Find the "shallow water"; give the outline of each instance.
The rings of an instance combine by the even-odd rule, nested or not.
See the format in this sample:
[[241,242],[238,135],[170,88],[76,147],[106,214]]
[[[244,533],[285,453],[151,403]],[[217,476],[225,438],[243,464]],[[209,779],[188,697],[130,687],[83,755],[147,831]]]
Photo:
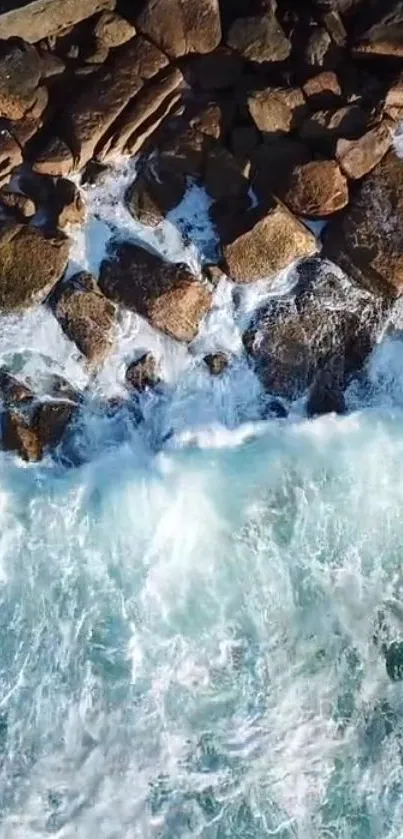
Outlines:
[[[88,839],[264,839],[400,839],[403,816],[403,687],[389,681],[374,635],[378,611],[388,598],[403,600],[402,558],[403,542],[403,347],[399,335],[386,336],[373,353],[364,381],[353,383],[348,392],[349,416],[305,421],[302,404],[293,407],[289,420],[260,421],[265,395],[243,355],[241,333],[249,315],[270,292],[263,282],[234,295],[232,286],[223,280],[215,294],[213,309],[190,351],[155,332],[134,315],[120,314],[117,350],[94,378],[48,311],[38,308],[22,317],[1,319],[0,360],[44,387],[49,371],[63,373],[72,383],[87,390],[84,427],[74,434],[86,456],[81,467],[69,470],[56,460],[29,467],[8,454],[0,455],[0,835],[6,839],[73,838]],[[88,189],[89,219],[84,231],[76,232],[71,269],[98,267],[111,233],[145,239],[172,259],[186,259],[195,270],[216,244],[206,221],[207,201],[201,190],[190,190],[185,204],[154,234],[133,222],[120,201],[135,166],[123,162],[104,188]],[[141,398],[146,422],[137,429],[104,413],[101,399],[122,393],[126,362],[150,348],[161,362],[165,383],[162,392]],[[231,352],[231,366],[221,378],[212,379],[201,361],[204,352],[221,349]],[[290,293],[295,276],[292,270],[279,278],[274,292]],[[192,244],[184,245],[177,228],[193,217]]]

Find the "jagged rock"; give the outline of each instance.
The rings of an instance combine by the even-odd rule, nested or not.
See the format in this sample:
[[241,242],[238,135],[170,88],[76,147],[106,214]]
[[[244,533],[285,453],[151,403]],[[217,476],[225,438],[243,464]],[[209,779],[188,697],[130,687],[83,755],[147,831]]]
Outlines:
[[348,182],[336,162],[332,160],[316,160],[295,167],[291,174],[289,183],[285,191],[281,193],[281,197],[290,209],[298,215],[321,218],[328,216],[342,209],[347,205],[349,198]]
[[281,397],[294,399],[300,397],[313,382],[322,369],[331,371],[331,384],[343,389],[351,377],[361,368],[375,342],[377,334],[383,324],[383,311],[377,300],[369,293],[356,288],[329,262],[316,258],[301,263],[298,273],[299,278],[292,297],[274,298],[257,314],[252,325],[244,336],[244,344],[255,364],[258,375],[269,392]]
[[60,137],[53,137],[48,142],[43,150],[37,155],[35,160],[32,165],[33,171],[41,174],[55,176],[66,176],[71,173],[74,168],[74,160],[72,152],[65,142]]
[[138,359],[130,364],[126,371],[126,383],[133,391],[143,391],[154,387],[160,382],[160,378],[158,374],[158,365],[154,357],[151,352],[147,352]]
[[319,416],[331,413],[342,414],[346,413],[346,402],[341,384],[337,380],[337,375],[333,375],[331,371],[326,370],[319,373],[310,390],[307,403],[307,416],[312,417]]
[[234,110],[233,103],[227,100],[223,100],[219,102],[211,102],[199,109],[195,115],[191,117],[189,124],[194,129],[215,139],[219,139],[223,140],[230,128],[234,115]]
[[349,178],[354,180],[362,178],[374,168],[382,159],[391,147],[393,138],[393,128],[389,121],[385,120],[357,140],[351,140],[341,139],[337,142],[336,151],[336,157],[342,170]]
[[259,63],[284,61],[291,53],[291,43],[285,35],[275,15],[273,7],[260,16],[240,17],[230,27],[227,37],[227,45],[242,55],[246,60]]
[[53,194],[51,199],[52,203],[50,210],[57,220],[57,226],[63,228],[69,224],[81,224],[85,219],[85,203],[82,194],[76,185],[71,181],[65,178],[60,178],[55,182]]
[[130,22],[120,15],[113,12],[104,11],[99,18],[94,29],[94,33],[97,39],[105,45],[109,49],[115,48],[125,43],[131,39],[137,34],[134,26]]
[[17,120],[22,118],[32,105],[35,98],[35,93],[41,79],[41,60],[39,54],[34,46],[21,42],[5,43],[0,54],[0,116],[12,120]]
[[386,113],[394,116],[396,109],[403,109],[403,73],[400,73],[388,90],[385,98],[384,107]]
[[204,357],[204,361],[210,371],[211,375],[216,376],[220,375],[227,367],[229,362],[228,357],[225,353],[221,352],[218,352],[209,354]]
[[341,48],[345,47],[347,39],[347,32],[340,14],[337,9],[331,9],[331,10],[322,15],[322,21],[335,44]]
[[210,196],[216,200],[247,194],[249,188],[249,184],[247,180],[243,175],[239,164],[233,156],[224,147],[217,143],[212,146],[207,157],[204,178],[205,187]]
[[196,6],[192,0],[147,0],[136,21],[139,31],[146,35],[168,55],[175,58],[191,53],[208,53],[213,51],[219,44],[221,40],[221,26],[218,0],[199,0]]
[[196,56],[190,60],[189,68],[192,84],[197,86],[204,90],[223,90],[227,88],[235,86],[242,74],[244,62],[240,56],[236,53],[224,46],[222,46],[210,54]]
[[316,26],[313,29],[305,49],[305,59],[307,64],[311,67],[320,68],[328,66],[334,63],[334,45],[330,35],[325,27]]
[[317,253],[317,243],[314,235],[302,224],[280,203],[273,201],[272,206],[265,216],[253,224],[253,220],[248,221],[248,216],[254,214],[246,214],[244,218],[245,227],[233,240],[226,243],[223,249],[225,271],[231,279],[239,283],[249,283],[265,278],[272,278],[279,272],[296,260]]
[[291,174],[295,167],[309,162],[312,156],[308,147],[296,138],[285,137],[274,142],[260,145],[252,155],[252,170],[251,179],[254,190],[260,200],[266,201],[272,193],[277,194],[282,191],[286,190]]
[[125,201],[131,215],[142,224],[153,227],[157,227],[166,216],[183,198],[187,187],[186,178],[179,173],[171,172],[168,168],[165,172],[161,172],[161,176],[155,177],[151,170],[146,170],[140,174],[126,192]]
[[264,90],[259,90],[248,96],[247,103],[250,114],[258,129],[270,137],[277,138],[288,133],[298,125],[305,112],[305,98],[300,88],[278,89],[269,88]]
[[14,169],[21,164],[23,159],[21,149],[16,141],[7,130],[0,130],[0,182],[2,182],[12,171]]
[[362,30],[354,45],[354,53],[362,55],[389,56],[399,58],[403,56],[403,0],[393,0],[387,4],[379,3],[375,8],[376,17],[374,21],[374,15],[367,15],[364,7],[362,11],[362,16],[357,19],[356,28]]
[[70,244],[69,239],[60,232],[47,233],[37,228],[10,222],[0,230],[0,307],[6,311],[25,308],[36,302],[43,300],[53,284],[63,275],[68,260]]
[[327,109],[337,107],[340,102],[342,95],[342,91],[337,77],[335,73],[331,71],[324,71],[309,79],[303,86],[303,91],[307,100],[309,105],[315,109]]
[[195,277],[186,265],[165,262],[162,258],[132,243],[116,243],[108,259],[104,260],[101,266],[99,285],[104,294],[113,300],[134,311],[149,320],[154,327],[180,341],[191,341],[197,333],[201,320],[209,310],[211,303],[211,291]]
[[333,149],[338,139],[342,138],[351,139],[356,139],[362,135],[367,129],[368,125],[368,115],[357,105],[351,104],[335,110],[319,111],[313,114],[304,121],[299,131],[301,139],[308,143],[314,144],[329,150]]
[[47,49],[38,49],[41,65],[41,80],[46,79],[53,78],[56,76],[62,75],[66,69],[66,64],[63,59]]
[[23,193],[14,191],[7,187],[2,187],[0,190],[0,202],[6,207],[11,210],[15,210],[17,213],[25,218],[30,218],[36,213],[36,206],[33,200]]
[[326,254],[338,264],[357,282],[386,297],[400,294],[403,289],[403,162],[391,150],[370,174],[363,180],[354,194],[348,209],[342,216],[329,224],[325,232],[324,249]]
[[0,16],[0,38],[4,39],[17,37],[31,43],[35,43],[48,38],[54,39],[56,35],[105,9],[111,9],[115,7],[116,0],[65,0],[36,0],[36,3],[12,4],[17,7]]
[[158,147],[159,156],[158,161],[158,170],[162,172],[168,171],[172,171],[179,174],[197,179],[201,177],[203,172],[206,150],[210,147],[209,138],[198,130],[185,126],[175,130],[165,137]]
[[102,40],[95,39],[90,49],[85,50],[85,60],[86,64],[94,64],[100,66],[106,62],[109,55],[109,48]]
[[102,363],[113,346],[115,335],[115,307],[101,292],[95,279],[91,274],[84,272],[75,275],[66,282],[62,282],[54,289],[49,302],[54,315],[68,338],[74,342],[80,351],[88,360],[93,365]]
[[86,164],[81,176],[81,184],[83,185],[88,184],[92,186],[104,183],[110,172],[110,168],[108,165],[93,159]]

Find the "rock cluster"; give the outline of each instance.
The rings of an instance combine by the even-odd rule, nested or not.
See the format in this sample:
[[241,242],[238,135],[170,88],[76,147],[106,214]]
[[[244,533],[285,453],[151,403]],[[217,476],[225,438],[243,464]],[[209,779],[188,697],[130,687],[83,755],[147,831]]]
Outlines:
[[[46,300],[64,332],[91,366],[102,363],[114,343],[117,306],[130,308],[175,340],[191,343],[211,305],[214,270],[204,277],[194,275],[185,264],[172,264],[132,242],[114,241],[97,278],[83,273],[64,281],[69,252],[68,226],[84,222],[85,208],[77,179],[92,183],[104,176],[109,161],[121,153],[139,156],[138,176],[125,195],[126,207],[139,222],[155,227],[180,203],[191,181],[204,187],[211,199],[210,214],[220,243],[216,269],[238,284],[270,279],[299,260],[301,277],[294,300],[273,302],[258,314],[244,338],[245,347],[268,391],[282,398],[294,398],[310,388],[308,411],[343,410],[343,387],[367,357],[387,306],[403,290],[403,163],[392,149],[394,131],[403,114],[403,3],[399,0],[314,0],[298,3],[293,0],[146,0],[134,4],[104,0],[38,0],[35,16],[29,6],[0,16],[0,306],[6,313]],[[25,457],[38,458],[49,443],[43,427],[44,410],[26,385],[8,383],[3,373],[3,438]],[[128,388],[142,391],[159,382],[155,360],[147,356],[131,363],[127,376]],[[307,222],[326,219],[322,259],[317,256],[322,246]],[[227,364],[219,355],[206,357],[206,366],[217,376]],[[347,285],[338,268],[350,277]]]

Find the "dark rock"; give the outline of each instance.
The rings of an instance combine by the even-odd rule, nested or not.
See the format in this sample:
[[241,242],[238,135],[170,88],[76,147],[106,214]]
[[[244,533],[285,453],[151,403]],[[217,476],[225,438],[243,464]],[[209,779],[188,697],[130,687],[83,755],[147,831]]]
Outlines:
[[221,40],[221,24],[218,0],[199,0],[196,6],[192,0],[147,0],[136,20],[138,30],[146,35],[168,55],[175,58],[191,53],[208,53],[213,51],[219,44]]
[[383,158],[389,150],[392,144],[393,138],[393,131],[392,124],[387,120],[383,120],[380,124],[356,140],[350,140],[342,139],[338,140],[336,148],[336,157],[343,172],[352,180],[360,179],[370,172]]
[[389,677],[393,681],[399,681],[403,680],[403,641],[392,641],[387,647],[385,651],[385,661],[386,671]]
[[303,86],[303,92],[310,106],[314,109],[326,109],[337,108],[342,97],[342,91],[337,77],[335,73],[331,71],[324,71],[310,78]]
[[342,414],[346,413],[346,404],[343,390],[338,380],[337,375],[333,376],[331,371],[322,371],[315,380],[310,390],[307,403],[307,416],[314,417],[331,413]]
[[337,50],[328,31],[325,27],[317,26],[313,28],[305,49],[305,57],[306,63],[311,67],[318,68],[325,68],[334,67],[337,62]]
[[302,140],[315,146],[328,150],[333,150],[338,139],[342,138],[349,139],[357,139],[368,129],[368,114],[357,105],[349,105],[335,110],[319,111],[313,114],[305,120],[301,127],[299,132]]
[[80,351],[88,360],[93,365],[102,363],[113,346],[115,335],[115,307],[101,292],[94,277],[90,274],[83,272],[74,276],[66,282],[60,283],[55,289],[49,302],[52,310],[60,325],[67,337],[74,342]]
[[55,216],[57,220],[57,225],[62,228],[69,224],[81,224],[85,219],[85,205],[83,197],[77,186],[71,181],[65,178],[60,178],[55,182],[51,211]]
[[36,207],[34,201],[26,195],[20,192],[13,191],[8,187],[5,186],[0,189],[0,201],[7,209],[15,211],[20,216],[27,218],[32,217],[36,211]]
[[284,192],[280,191],[280,195],[289,208],[298,215],[321,218],[334,214],[346,206],[349,199],[348,183],[336,162],[332,160],[316,160],[295,167],[291,174],[287,188]]
[[268,419],[274,417],[280,419],[284,419],[288,417],[288,412],[280,400],[276,399],[272,399],[265,405],[263,415],[263,419]]
[[311,160],[311,153],[308,147],[297,139],[286,137],[280,140],[259,146],[252,155],[252,168],[251,179],[253,188],[260,200],[264,202],[270,199],[272,193],[277,194],[287,189],[291,174],[295,167],[307,163]]
[[179,128],[169,133],[158,146],[158,172],[163,172],[170,171],[178,174],[196,179],[200,179],[203,173],[206,153],[211,145],[210,138],[195,129],[181,125]]
[[272,9],[262,15],[238,18],[231,26],[226,39],[228,46],[237,51],[247,60],[258,63],[273,62],[281,62],[287,59],[291,51],[291,44],[285,35]]
[[225,353],[221,352],[218,352],[209,354],[204,357],[204,361],[210,371],[211,375],[216,376],[220,375],[227,367],[229,362],[228,357]]
[[0,182],[2,182],[9,179],[12,171],[21,164],[23,159],[20,145],[18,144],[9,131],[4,129],[5,130],[0,130]]
[[191,341],[196,336],[201,320],[210,309],[211,301],[211,292],[194,276],[186,265],[167,263],[157,255],[131,243],[116,243],[108,259],[102,261],[99,284],[104,294],[129,309],[148,319],[153,326],[180,341]]
[[86,165],[81,176],[81,184],[83,185],[88,184],[92,186],[96,185],[100,185],[104,183],[110,171],[110,167],[107,165],[96,160],[92,159]]
[[158,374],[158,365],[152,353],[148,352],[143,355],[138,359],[130,364],[126,371],[126,383],[132,390],[139,391],[143,391],[154,387],[160,382],[160,378]]
[[61,58],[54,53],[44,49],[39,49],[38,51],[40,56],[41,68],[41,79],[50,79],[62,75],[66,69],[66,65],[62,58]]
[[0,56],[0,116],[12,120],[21,119],[34,102],[36,90],[39,84],[41,76],[41,60],[39,54],[34,46],[19,41],[4,43]]
[[244,125],[236,125],[231,132],[231,148],[232,152],[236,158],[241,159],[249,158],[255,150],[259,143],[259,133],[253,125]]
[[25,308],[44,299],[49,290],[63,274],[68,261],[70,245],[69,239],[59,232],[47,233],[37,228],[14,223],[4,226],[0,232],[0,306],[6,311]]
[[72,172],[74,168],[74,158],[71,150],[61,138],[54,136],[47,143],[45,147],[38,154],[35,160],[32,164],[33,171],[39,174],[54,176],[66,176]]
[[250,329],[245,333],[244,344],[255,363],[257,372],[268,391],[281,397],[294,399],[301,396],[314,381],[319,372],[324,369],[332,370],[333,382],[344,388],[351,376],[361,368],[373,345],[383,322],[384,312],[378,300],[367,292],[356,288],[330,263],[317,258],[304,261],[298,269],[299,279],[292,299],[288,297],[274,299],[260,311]]
[[105,43],[99,40],[95,40],[91,46],[91,47],[86,50],[84,56],[86,64],[94,64],[100,66],[105,63],[108,57],[109,53],[109,48],[105,44]]
[[403,289],[403,162],[391,151],[385,156],[380,164],[363,180],[354,194],[348,209],[340,218],[331,222],[325,231],[324,252],[345,270],[356,282],[386,297],[400,294]]
[[230,198],[247,194],[249,187],[248,181],[242,173],[239,163],[224,147],[217,143],[213,145],[207,157],[204,178],[205,187],[210,196],[215,199]]
[[168,169],[155,176],[151,170],[145,169],[136,179],[126,192],[125,201],[131,215],[142,224],[153,227],[158,226],[170,211],[179,204],[185,194],[187,186],[185,177],[179,173],[173,172]]
[[368,15],[364,6],[356,21],[356,29],[361,30],[354,46],[355,53],[360,55],[379,56],[388,56],[394,58],[399,58],[403,56],[403,0],[387,0],[387,2],[374,4],[374,13]]
[[189,66],[190,77],[192,85],[197,86],[203,90],[222,90],[235,86],[242,74],[244,63],[241,57],[236,53],[224,46],[222,46],[210,54],[196,56],[190,60]]
[[232,124],[234,113],[234,107],[230,101],[223,100],[220,102],[212,102],[197,110],[196,114],[190,118],[190,127],[206,135],[215,139],[224,139]]

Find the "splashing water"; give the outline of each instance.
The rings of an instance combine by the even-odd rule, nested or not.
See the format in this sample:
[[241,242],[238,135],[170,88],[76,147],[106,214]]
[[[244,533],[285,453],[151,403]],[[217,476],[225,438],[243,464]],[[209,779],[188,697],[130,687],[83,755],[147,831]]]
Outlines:
[[[263,282],[234,295],[232,286],[224,280],[215,292],[213,309],[190,349],[158,334],[134,315],[120,314],[117,348],[95,379],[45,307],[18,317],[2,317],[0,361],[37,382],[51,369],[89,392],[86,404],[86,444],[92,454],[80,468],[69,470],[52,461],[29,467],[9,455],[1,454],[0,499],[0,834],[5,839],[95,839],[264,839],[400,839],[403,816],[403,687],[389,681],[374,636],[377,613],[387,598],[402,599],[403,419],[402,345],[398,333],[385,337],[372,355],[364,389],[353,383],[348,394],[351,414],[307,422],[295,411],[289,420],[259,421],[263,391],[243,355],[241,334],[249,315],[270,292]],[[214,242],[205,194],[193,186],[181,207],[155,232],[133,222],[120,200],[135,168],[124,162],[103,187],[87,188],[88,222],[75,236],[70,270],[97,269],[111,234],[145,240],[172,259],[186,261],[196,270]],[[122,392],[125,366],[139,351],[150,349],[161,363],[166,391],[143,396],[144,427],[117,435],[113,421],[96,408],[100,398]],[[204,353],[218,349],[231,352],[231,364],[221,378],[211,378],[202,362]],[[279,279],[274,293],[292,293],[293,270]],[[180,231],[184,219],[192,228],[192,244],[184,244]]]

